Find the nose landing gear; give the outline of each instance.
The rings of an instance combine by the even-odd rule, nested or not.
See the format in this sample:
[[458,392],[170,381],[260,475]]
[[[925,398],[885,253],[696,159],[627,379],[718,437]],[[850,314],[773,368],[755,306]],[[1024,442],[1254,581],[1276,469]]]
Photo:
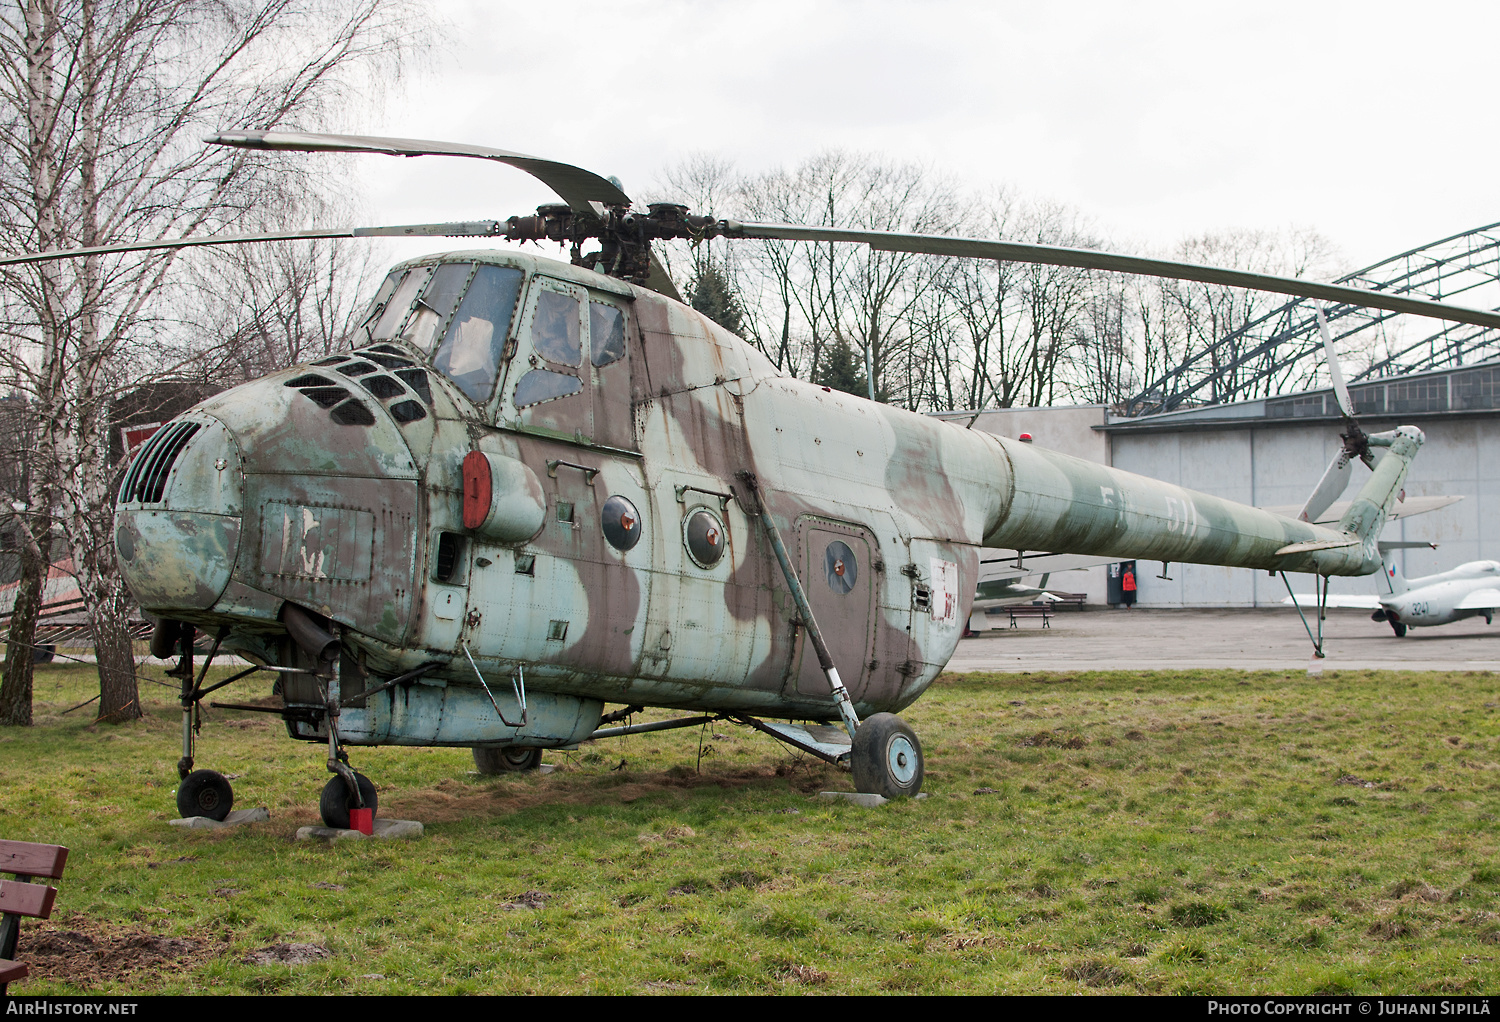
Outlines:
[[371,811],[372,820],[377,806],[377,797],[374,785],[363,774],[352,772],[359,795],[359,805],[355,805],[350,796],[349,786],[343,776],[333,776],[327,783],[322,791],[320,799],[320,814],[325,825],[331,828],[344,830],[351,829],[351,808],[364,808]]
[[[339,718],[341,706],[340,668],[343,657],[337,624],[331,622],[329,631],[318,637],[321,648],[318,654],[327,674],[326,695],[326,722],[328,730],[328,770],[336,775],[324,786],[320,799],[320,813],[325,824],[333,829],[351,829],[351,810],[362,809],[369,811],[368,823],[373,823],[377,800],[374,786],[366,777],[353,771],[349,765],[347,755],[339,746]],[[294,628],[293,636],[305,647],[312,645]],[[291,621],[293,615],[289,613],[285,616]]]
[[221,822],[225,820],[233,807],[233,791],[229,781],[221,774],[212,770],[197,770],[190,773],[181,780],[177,792],[177,809],[184,818],[200,816]]
[[194,770],[194,735],[201,731],[200,702],[208,690],[202,687],[208,670],[227,631],[221,629],[200,672],[195,676],[193,666],[194,627],[180,622],[164,619],[156,625],[151,642],[151,653],[165,660],[180,648],[181,657],[177,665],[166,673],[181,679],[182,731],[182,755],[177,765],[180,779],[176,798],[177,808],[183,819],[199,816],[223,823],[233,807],[233,789],[226,777],[214,770]]

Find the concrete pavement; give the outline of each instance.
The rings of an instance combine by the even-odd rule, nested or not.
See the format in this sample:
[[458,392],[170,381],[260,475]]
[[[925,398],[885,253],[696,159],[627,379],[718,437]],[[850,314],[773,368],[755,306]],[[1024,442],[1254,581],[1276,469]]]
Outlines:
[[[1313,662],[1312,645],[1294,608],[1176,610],[1108,609],[1058,610],[1044,630],[1040,618],[1020,618],[1016,630],[1003,628],[962,640],[947,669],[951,671],[997,671],[1187,669],[1306,670]],[[1324,625],[1326,659],[1319,662],[1323,669],[1480,670],[1500,671],[1500,621],[1487,627],[1481,617],[1433,628],[1414,628],[1398,640],[1387,624],[1371,621],[1366,610],[1330,610]]]

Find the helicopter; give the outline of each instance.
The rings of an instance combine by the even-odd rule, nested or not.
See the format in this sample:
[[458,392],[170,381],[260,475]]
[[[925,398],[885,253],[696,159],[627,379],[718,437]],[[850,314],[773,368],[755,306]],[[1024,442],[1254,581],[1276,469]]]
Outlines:
[[[664,239],[753,238],[859,243],[883,250],[1047,263],[1205,281],[1500,327],[1500,315],[1386,293],[1111,253],[989,240],[721,220],[664,202],[639,211],[617,184],[582,168],[498,149],[419,140],[242,130],[209,136],[210,143],[265,150],[461,156],[495,161],[533,174],[563,200],[505,220],[171,239],[7,257],[0,264],[113,252],[333,236],[481,237],[566,244],[569,262],[521,251],[457,250],[401,262],[386,276],[347,349],[212,396],[166,424],[134,456],[117,494],[115,542],[121,571],[140,606],[157,619],[152,654],[178,659],[183,719],[178,811],[223,820],[235,797],[227,778],[194,762],[200,705],[211,692],[248,677],[271,677],[280,706],[210,703],[280,715],[291,738],[327,747],[321,815],[330,828],[368,822],[378,806],[374,785],[350,765],[349,749],[385,745],[469,747],[481,772],[535,769],[543,752],[595,739],[730,719],[849,770],[858,791],[892,798],[919,794],[925,774],[920,738],[897,714],[924,693],[953,654],[969,616],[983,549],[1037,550],[1347,576],[1381,570],[1376,538],[1424,436],[1412,425],[1363,439],[1385,455],[1335,526],[1279,515],[811,384],[778,371],[755,347],[684,305],[650,245]],[[206,670],[222,650],[252,666],[212,685]],[[686,713],[670,720],[620,724],[647,706]],[[195,666],[195,633],[211,640],[202,666]]]

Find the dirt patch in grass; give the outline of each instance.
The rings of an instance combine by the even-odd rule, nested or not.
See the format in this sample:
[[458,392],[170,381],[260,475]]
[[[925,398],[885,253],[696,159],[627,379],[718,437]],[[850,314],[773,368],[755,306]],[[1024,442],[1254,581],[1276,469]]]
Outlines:
[[[217,935],[170,936],[156,933],[143,926],[111,924],[90,920],[78,914],[69,914],[46,924],[23,927],[17,957],[30,968],[30,980],[46,980],[106,988],[130,977],[168,972],[182,974],[224,954],[229,943]],[[26,993],[26,980],[10,989],[13,995]]]
[[540,891],[530,890],[519,895],[512,901],[502,903],[499,907],[505,910],[538,910],[544,908],[551,895]]
[[280,943],[250,952],[241,960],[247,965],[300,965],[330,957],[329,949],[320,944],[296,943]]
[[1088,986],[1098,988],[1115,987],[1134,983],[1133,977],[1126,971],[1101,960],[1091,959],[1069,964],[1062,970],[1065,978],[1083,983]]
[[801,793],[821,790],[837,780],[847,785],[847,778],[814,766],[788,769],[784,764],[774,767],[753,767],[697,773],[683,771],[623,772],[603,778],[598,775],[567,774],[550,776],[538,783],[529,779],[477,785],[449,779],[425,789],[408,791],[381,801],[380,815],[387,818],[411,818],[434,824],[503,816],[542,806],[624,803],[706,787],[727,789],[788,783]]
[[1408,878],[1400,881],[1390,887],[1387,892],[1388,896],[1395,899],[1406,901],[1421,901],[1431,903],[1439,903],[1446,900],[1447,896],[1445,892],[1424,882]]
[[1061,734],[1049,731],[1042,731],[1022,738],[1018,744],[1022,747],[1052,747],[1073,750],[1082,749],[1089,744],[1087,740],[1077,735]]
[[1367,935],[1376,939],[1391,941],[1415,937],[1418,932],[1417,927],[1408,920],[1393,917],[1377,920],[1366,931]]

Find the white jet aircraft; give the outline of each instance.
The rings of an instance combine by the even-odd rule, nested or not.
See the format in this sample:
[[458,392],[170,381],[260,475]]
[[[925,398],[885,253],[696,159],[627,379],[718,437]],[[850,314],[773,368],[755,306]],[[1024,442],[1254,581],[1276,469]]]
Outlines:
[[[1408,627],[1441,625],[1476,616],[1483,616],[1489,625],[1500,608],[1500,562],[1489,560],[1468,562],[1446,572],[1406,580],[1382,544],[1385,560],[1385,576],[1390,593],[1386,595],[1327,595],[1325,606],[1370,609],[1373,621],[1388,621],[1397,637],[1405,636]],[[1281,601],[1286,604],[1316,602],[1317,596],[1299,594]]]

